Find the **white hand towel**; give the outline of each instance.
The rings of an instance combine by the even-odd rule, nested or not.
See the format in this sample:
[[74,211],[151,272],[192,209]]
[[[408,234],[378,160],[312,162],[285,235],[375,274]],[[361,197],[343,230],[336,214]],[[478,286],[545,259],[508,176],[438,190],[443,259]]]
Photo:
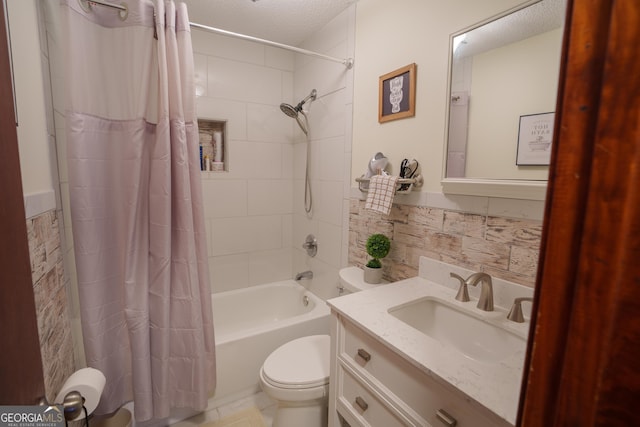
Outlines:
[[389,214],[392,206],[395,193],[398,176],[378,175],[374,175],[370,180],[367,198],[365,205],[365,209],[377,211],[387,215]]

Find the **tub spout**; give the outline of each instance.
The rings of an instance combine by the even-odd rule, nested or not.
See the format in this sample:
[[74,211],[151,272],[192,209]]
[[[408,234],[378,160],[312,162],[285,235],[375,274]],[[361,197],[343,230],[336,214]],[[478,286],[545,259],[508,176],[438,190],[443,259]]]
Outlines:
[[313,277],[313,272],[309,270],[310,271],[306,271],[296,274],[295,279],[297,281],[303,279],[312,279]]

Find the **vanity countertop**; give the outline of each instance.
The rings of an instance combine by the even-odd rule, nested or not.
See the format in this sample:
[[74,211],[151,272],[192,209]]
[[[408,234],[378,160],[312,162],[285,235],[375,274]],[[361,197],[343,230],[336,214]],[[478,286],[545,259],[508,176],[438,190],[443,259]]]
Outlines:
[[[348,319],[375,337],[383,344],[414,366],[441,383],[451,385],[465,394],[475,402],[487,408],[514,426],[516,419],[526,348],[526,338],[530,323],[519,324],[506,319],[507,312],[504,308],[495,306],[493,312],[484,312],[476,308],[474,300],[464,303],[455,300],[455,291],[449,288],[420,277],[414,277],[387,285],[361,292],[330,299],[328,303],[332,309]],[[393,307],[411,302],[426,297],[438,298],[483,318],[491,323],[498,325],[521,337],[525,340],[522,350],[502,360],[490,363],[474,360],[430,337],[422,333],[389,314],[388,310]]]

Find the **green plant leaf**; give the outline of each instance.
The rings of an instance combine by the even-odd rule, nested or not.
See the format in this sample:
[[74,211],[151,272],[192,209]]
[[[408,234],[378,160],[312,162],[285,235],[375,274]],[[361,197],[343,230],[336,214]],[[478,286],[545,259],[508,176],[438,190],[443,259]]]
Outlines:
[[376,259],[380,259],[385,257],[389,254],[391,244],[389,238],[382,234],[373,234],[367,239],[366,246],[366,250],[368,254],[372,257]]
[[374,258],[374,259],[369,260],[366,265],[367,267],[372,268],[381,268],[382,266],[382,265],[379,259]]

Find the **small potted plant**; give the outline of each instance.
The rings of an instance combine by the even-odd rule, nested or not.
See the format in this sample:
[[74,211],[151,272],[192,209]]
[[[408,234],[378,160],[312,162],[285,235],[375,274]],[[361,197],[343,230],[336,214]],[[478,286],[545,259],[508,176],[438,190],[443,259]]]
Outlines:
[[366,246],[366,252],[373,258],[366,263],[364,270],[364,282],[372,284],[377,284],[381,282],[382,278],[382,265],[380,260],[388,255],[391,244],[389,238],[382,234],[373,234],[367,239]]

